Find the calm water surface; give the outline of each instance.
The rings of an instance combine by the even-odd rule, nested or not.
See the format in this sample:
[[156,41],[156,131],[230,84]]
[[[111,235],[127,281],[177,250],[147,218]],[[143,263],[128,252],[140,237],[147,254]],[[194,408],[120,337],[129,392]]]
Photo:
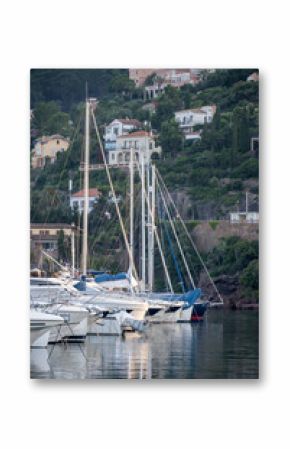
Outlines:
[[210,310],[204,322],[192,324],[188,323],[151,325],[144,335],[129,334],[125,337],[87,337],[86,342],[81,345],[74,344],[49,346],[49,349],[37,349],[31,350],[31,378],[40,378],[69,379],[121,378],[128,379],[183,378],[202,379],[235,378],[239,379],[258,378],[258,313],[254,311],[232,311]]

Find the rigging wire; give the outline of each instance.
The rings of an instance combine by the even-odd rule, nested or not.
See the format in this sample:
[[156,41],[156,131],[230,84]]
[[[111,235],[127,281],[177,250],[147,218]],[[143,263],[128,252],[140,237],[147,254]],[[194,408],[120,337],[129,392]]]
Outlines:
[[[153,231],[155,235],[162,263],[165,273],[167,283],[172,294],[173,293],[174,293],[172,284],[168,270],[161,245],[160,239],[157,231],[156,226],[153,226]],[[144,194],[147,205],[148,210],[150,217],[153,222],[153,215],[152,210],[150,206],[148,195],[146,191],[146,189],[144,189]],[[140,165],[138,160],[136,160],[136,163],[138,170],[140,178],[142,177]]]
[[166,203],[165,197],[164,196],[159,182],[157,178],[157,185],[159,188],[160,195],[165,208],[166,213],[168,217],[171,228],[175,238],[179,250],[188,276],[192,287],[195,288],[195,284],[193,279],[183,250],[181,246],[180,241],[175,228],[173,221]]
[[112,191],[114,201],[122,232],[126,247],[129,257],[133,272],[136,280],[139,286],[139,280],[135,264],[130,248],[128,239],[126,233],[123,220],[121,215],[119,206],[118,205],[114,187],[111,176],[106,159],[101,138],[99,132],[94,112],[92,109],[91,112],[96,133],[97,138],[101,151],[106,172],[109,182],[111,191]]
[[221,303],[223,303],[223,300],[205,264],[192,238],[174,202],[170,193],[167,188],[161,175],[158,169],[156,168],[157,177],[159,177],[160,182],[161,182],[169,200],[171,203],[175,211],[176,215],[176,216],[180,221],[185,232],[191,244],[197,255],[199,260],[203,267],[216,293]]

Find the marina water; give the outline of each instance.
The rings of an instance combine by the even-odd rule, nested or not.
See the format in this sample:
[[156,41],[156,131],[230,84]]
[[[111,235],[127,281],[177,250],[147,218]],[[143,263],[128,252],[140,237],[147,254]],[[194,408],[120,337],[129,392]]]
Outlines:
[[251,379],[259,377],[258,364],[258,311],[242,311],[220,310],[210,309],[203,323],[178,323],[155,325],[149,326],[145,333],[141,335],[129,333],[122,337],[105,336],[101,337],[95,336],[87,337],[84,344],[58,344],[47,349],[31,349],[31,378],[66,379],[152,379]]

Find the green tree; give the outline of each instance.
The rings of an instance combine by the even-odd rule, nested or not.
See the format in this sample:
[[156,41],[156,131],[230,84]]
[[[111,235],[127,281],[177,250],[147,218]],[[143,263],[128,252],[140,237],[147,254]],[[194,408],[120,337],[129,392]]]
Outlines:
[[69,114],[62,112],[57,112],[50,117],[47,122],[46,128],[46,132],[50,135],[55,134],[60,134],[67,137],[70,135],[69,116]]
[[171,157],[175,157],[182,147],[183,139],[182,133],[180,131],[177,123],[173,117],[171,119],[162,123],[161,130],[159,137],[160,142],[163,152],[171,155]]
[[177,89],[171,86],[167,86],[164,93],[161,96],[157,104],[156,112],[152,118],[152,122],[153,126],[160,130],[164,121],[168,121],[174,116],[174,112],[183,107],[183,104],[180,93]]
[[254,290],[258,290],[259,286],[259,264],[258,259],[253,259],[247,266],[243,271],[240,278],[241,282],[241,283],[244,287],[249,288]]
[[250,128],[249,122],[248,111],[247,107],[236,107],[233,112],[233,147],[235,151],[245,152],[249,151],[249,141],[250,143],[249,126]]
[[38,135],[44,135],[48,133],[48,125],[53,116],[59,113],[60,111],[59,105],[54,101],[50,101],[48,102],[42,102],[38,103],[33,111],[32,127],[37,129]]

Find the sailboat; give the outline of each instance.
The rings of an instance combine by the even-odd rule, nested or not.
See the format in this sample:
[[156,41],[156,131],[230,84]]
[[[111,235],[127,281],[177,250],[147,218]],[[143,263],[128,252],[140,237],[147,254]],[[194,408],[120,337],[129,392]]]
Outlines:
[[[90,141],[90,117],[93,113],[92,104],[95,100],[87,98],[86,101],[85,124],[85,147],[83,167],[84,175],[84,199],[83,222],[82,255],[82,276],[79,282],[74,283],[74,287],[81,291],[83,295],[83,301],[90,310],[94,310],[94,308],[105,309],[110,311],[102,316],[102,320],[97,314],[95,320],[92,314],[89,321],[89,334],[106,335],[119,335],[126,329],[137,330],[141,330],[146,313],[148,309],[148,303],[134,294],[134,289],[132,286],[133,260],[130,256],[130,265],[129,269],[130,275],[130,293],[116,292],[95,283],[88,282],[87,275],[88,243],[88,215],[89,211],[88,202],[89,180],[89,163]],[[120,218],[121,216],[110,176],[109,179],[114,194],[113,198]],[[131,256],[130,244],[132,248],[132,240],[129,244],[124,230],[126,245]],[[87,294],[89,300],[84,300]],[[124,226],[122,220],[120,225]]]
[[[185,263],[191,282],[191,290],[183,294],[174,294],[168,270],[155,223],[155,185],[156,177],[154,164],[147,164],[147,191],[145,187],[145,170],[143,153],[139,153],[137,158],[134,150],[131,147],[129,168],[130,178],[130,240],[127,237],[117,200],[108,165],[106,159],[93,110],[90,105],[90,99],[86,100],[86,121],[85,158],[83,166],[84,176],[83,248],[82,269],[85,283],[79,283],[75,286],[91,293],[94,289],[98,292],[95,298],[95,304],[108,304],[108,299],[118,301],[120,307],[124,307],[124,301],[128,309],[132,309],[133,302],[143,306],[143,310],[147,312],[146,319],[153,322],[174,321],[187,321],[191,320],[194,304],[199,298],[201,293],[200,289],[196,289],[187,264]],[[89,176],[89,133],[90,113],[93,120],[104,163],[103,167],[106,171],[120,224],[129,258],[129,272],[116,275],[104,275],[96,276],[95,283],[89,283],[86,278],[87,270],[87,264],[88,202]],[[142,213],[141,226],[142,246],[141,258],[142,266],[140,282],[134,262],[134,170],[137,166],[141,181],[141,207]],[[154,245],[155,237],[157,244],[170,293],[166,297],[159,293],[153,293],[154,265]],[[145,229],[147,225],[148,231],[148,281],[146,289],[146,244]],[[115,292],[123,289],[126,280],[129,288],[127,293]],[[145,220],[145,201],[147,205],[147,224]],[[105,299],[104,292],[100,291],[100,287],[108,293]],[[181,249],[184,262],[185,258]]]

